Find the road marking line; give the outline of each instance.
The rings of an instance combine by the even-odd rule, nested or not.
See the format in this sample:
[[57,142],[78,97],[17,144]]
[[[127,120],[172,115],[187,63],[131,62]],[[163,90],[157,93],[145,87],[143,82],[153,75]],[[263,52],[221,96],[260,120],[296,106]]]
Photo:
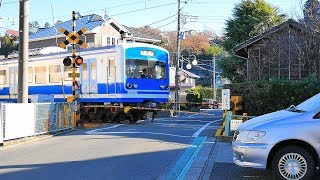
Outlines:
[[180,126],[193,127],[202,127],[202,125],[196,125],[184,124],[180,124],[166,123],[153,123],[159,125],[174,126],[178,126],[182,127]]
[[[204,126],[202,125],[197,125],[183,124],[179,124],[163,123],[152,123],[160,126],[169,127],[175,127],[190,128],[196,128]],[[221,125],[212,125],[207,128],[211,129],[217,129],[221,127]]]
[[116,125],[108,127],[96,129],[89,131],[86,132],[86,134],[95,134],[96,130],[97,131],[108,129],[112,129],[122,125],[124,124],[119,124],[117,125]]
[[186,165],[181,172],[177,178],[177,180],[184,180],[186,175],[187,175],[188,172],[194,162],[200,151],[206,139],[206,137],[196,137],[198,138],[202,138],[200,143],[193,154],[192,155]]
[[208,123],[201,127],[198,131],[194,133],[192,137],[198,137],[200,133],[206,129],[207,127],[213,123],[214,123],[221,120],[220,118],[219,120],[213,121]]
[[101,132],[91,133],[92,135],[95,134],[93,135],[104,134],[147,134],[162,135],[168,136],[179,137],[186,138],[190,138],[191,136],[176,135],[174,134],[161,133],[151,132],[133,132],[129,131],[131,132]]
[[183,178],[187,173],[187,172],[193,163],[197,155],[201,148],[204,141],[205,141],[206,137],[198,137],[193,140],[193,141],[184,152],[171,171],[167,174],[166,179],[169,180],[174,179],[178,179],[178,177]]
[[[178,120],[166,119],[155,119],[155,121],[162,121],[167,122],[165,121],[174,122],[186,122],[184,121],[191,122],[208,122],[208,119],[207,121],[203,120],[197,120],[183,119]],[[217,122],[223,119],[217,119],[219,120],[214,120],[214,122]]]

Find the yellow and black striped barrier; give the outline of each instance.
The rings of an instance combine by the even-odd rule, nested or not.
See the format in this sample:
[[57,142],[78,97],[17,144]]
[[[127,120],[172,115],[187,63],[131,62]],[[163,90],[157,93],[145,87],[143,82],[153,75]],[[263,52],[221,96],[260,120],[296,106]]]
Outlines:
[[154,108],[142,107],[124,106],[118,105],[120,106],[110,105],[85,105],[87,106],[83,106],[83,108],[118,108],[123,109],[125,113],[129,112],[132,109],[138,110],[155,111],[167,112],[174,113],[183,113],[190,114],[201,115],[199,114],[206,116],[216,116],[216,114],[200,112],[194,112],[182,110],[175,110],[167,108]]

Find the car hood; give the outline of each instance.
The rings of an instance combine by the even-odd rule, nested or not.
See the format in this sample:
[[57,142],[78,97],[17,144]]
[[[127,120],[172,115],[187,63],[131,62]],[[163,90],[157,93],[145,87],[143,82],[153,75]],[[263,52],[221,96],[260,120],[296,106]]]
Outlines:
[[238,128],[239,131],[243,130],[252,129],[256,127],[264,124],[273,122],[285,119],[287,118],[301,115],[302,113],[293,112],[285,110],[282,110],[278,111],[270,113],[253,118],[241,124]]

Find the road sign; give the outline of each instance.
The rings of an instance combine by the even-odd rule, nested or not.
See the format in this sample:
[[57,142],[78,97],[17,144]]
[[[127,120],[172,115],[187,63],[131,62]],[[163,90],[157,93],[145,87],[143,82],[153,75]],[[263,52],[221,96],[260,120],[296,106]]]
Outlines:
[[243,120],[231,119],[230,124],[230,131],[234,131],[238,129],[238,128],[243,122]]
[[67,36],[67,40],[66,40],[62,43],[60,45],[61,48],[65,48],[69,43],[74,44],[79,44],[82,48],[86,48],[87,46],[87,44],[83,42],[83,41],[79,39],[79,35],[80,36],[84,33],[86,32],[86,28],[83,28],[77,32],[73,33],[71,33],[63,28],[62,29],[61,27],[60,32]]
[[70,78],[71,77],[80,77],[80,73],[68,73],[68,77]]
[[222,89],[222,109],[225,110],[229,110],[230,108],[230,89]]

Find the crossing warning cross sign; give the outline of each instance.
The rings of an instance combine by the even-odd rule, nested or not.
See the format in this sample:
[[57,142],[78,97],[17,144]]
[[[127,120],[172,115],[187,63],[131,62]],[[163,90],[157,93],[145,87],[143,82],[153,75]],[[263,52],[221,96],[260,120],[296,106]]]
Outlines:
[[82,48],[86,48],[87,46],[87,44],[83,42],[83,41],[79,39],[79,35],[80,36],[84,33],[86,32],[86,28],[82,28],[82,29],[75,33],[71,33],[63,28],[62,29],[61,27],[60,32],[67,36],[67,40],[66,40],[62,43],[60,45],[61,48],[65,48],[69,43],[74,44],[79,44]]

